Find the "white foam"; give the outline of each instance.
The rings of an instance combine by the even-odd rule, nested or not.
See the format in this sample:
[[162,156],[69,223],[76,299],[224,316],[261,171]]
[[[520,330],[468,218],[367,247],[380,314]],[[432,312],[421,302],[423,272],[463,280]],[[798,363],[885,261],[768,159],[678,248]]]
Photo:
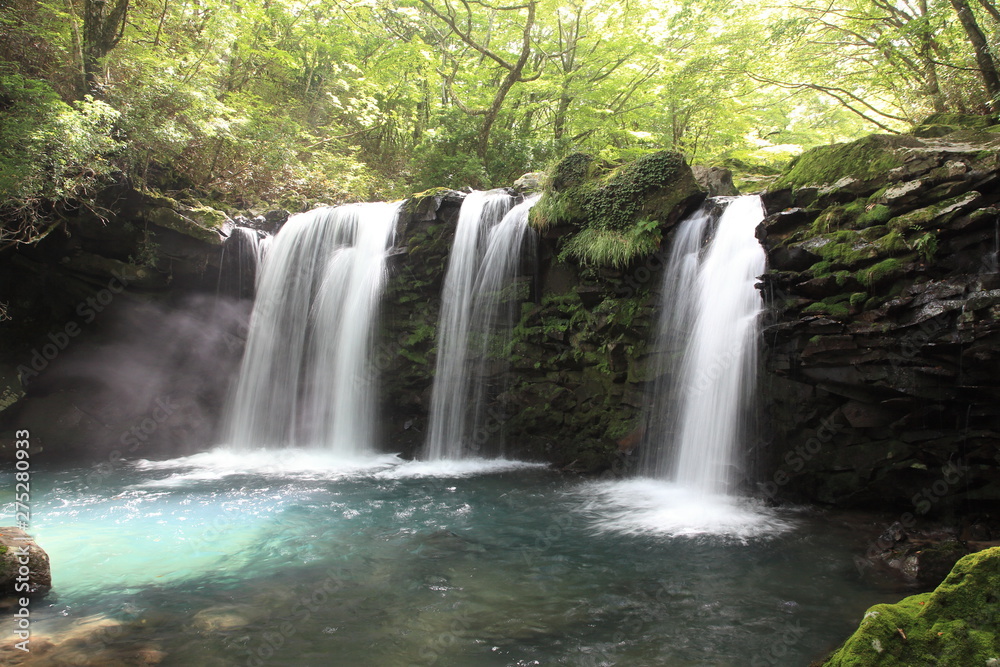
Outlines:
[[644,478],[623,481],[586,483],[579,491],[587,496],[580,511],[588,515],[596,529],[602,532],[615,532],[633,535],[652,534],[667,536],[715,536],[743,541],[784,532],[794,527],[794,523],[778,515],[776,511],[755,500],[722,495],[712,496],[668,482]]
[[246,451],[220,447],[209,451],[184,457],[160,461],[140,460],[133,464],[136,469],[154,471],[175,471],[171,476],[162,479],[152,480],[138,485],[144,487],[179,486],[189,482],[217,480],[236,475],[253,475],[272,478],[289,479],[334,479],[361,475],[402,464],[403,460],[393,453],[366,457],[347,457],[324,450],[291,448],[270,450],[263,449]]
[[328,480],[350,478],[374,477],[380,479],[399,479],[429,477],[446,477],[457,478],[535,468],[546,468],[548,464],[502,459],[475,459],[424,461],[406,461],[394,453],[368,457],[344,457],[325,450],[294,448],[246,451],[220,447],[209,451],[185,457],[159,461],[139,460],[132,464],[137,470],[173,472],[167,477],[148,481],[138,484],[139,488],[178,487],[188,483],[219,480],[233,476],[251,475],[274,479],[301,480]]
[[481,459],[473,458],[456,460],[446,459],[430,461],[411,461],[395,467],[377,472],[376,477],[386,479],[395,479],[429,477],[466,477],[485,474],[491,474],[533,468],[547,468],[549,464],[527,462],[503,459]]

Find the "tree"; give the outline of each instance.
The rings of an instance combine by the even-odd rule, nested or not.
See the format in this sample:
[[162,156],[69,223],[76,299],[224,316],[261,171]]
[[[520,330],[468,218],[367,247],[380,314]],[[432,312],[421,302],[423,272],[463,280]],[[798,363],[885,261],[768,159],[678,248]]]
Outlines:
[[[83,30],[80,48],[82,60],[82,78],[79,89],[81,94],[96,94],[100,93],[97,81],[103,59],[118,45],[124,34],[130,0],[76,0],[82,2]],[[72,9],[74,0],[69,0]]]
[[[987,40],[966,0],[950,0],[951,4],[954,9],[973,48],[980,75],[989,97],[989,106],[996,111],[1000,102],[1000,75],[997,70],[997,65],[991,53]],[[997,12],[986,0],[982,0],[984,6]]]
[[461,0],[462,12],[446,0],[442,9],[438,8],[429,0],[420,0],[431,14],[446,24],[453,35],[487,59],[493,62],[501,72],[501,78],[488,105],[479,108],[464,104],[454,89],[454,81],[461,65],[457,59],[452,59],[450,72],[444,76],[452,100],[466,114],[482,118],[478,132],[477,155],[486,165],[492,129],[514,84],[537,80],[541,75],[541,68],[529,75],[525,71],[533,54],[532,33],[535,23],[537,0],[533,0],[523,5],[496,7],[483,4],[491,13],[490,19],[502,21],[526,11],[520,30],[519,50],[507,55],[490,48],[488,31],[485,39],[481,39],[474,33],[475,17],[469,0]]

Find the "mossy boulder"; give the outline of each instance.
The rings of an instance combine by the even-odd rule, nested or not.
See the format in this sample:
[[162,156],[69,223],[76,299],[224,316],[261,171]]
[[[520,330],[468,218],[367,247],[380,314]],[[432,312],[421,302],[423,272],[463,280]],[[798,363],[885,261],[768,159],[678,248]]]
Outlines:
[[932,592],[909,597],[896,604],[878,604],[867,611],[858,630],[824,663],[824,667],[859,667],[873,665],[888,667],[910,667],[916,665],[944,665],[993,667],[1000,663],[1000,546],[962,557],[944,581]]
[[904,164],[900,149],[920,147],[921,141],[915,137],[896,135],[871,135],[858,141],[815,147],[794,159],[786,170],[769,189],[773,191],[789,188],[797,189],[809,186],[834,185],[846,179],[855,179],[869,188],[876,188],[887,179],[888,171]]
[[543,197],[532,211],[531,222],[536,229],[543,230],[555,227],[566,227],[567,233],[562,255],[588,265],[621,268],[640,258],[648,256],[658,249],[664,232],[675,224],[705,197],[682,155],[668,151],[660,151],[645,155],[627,164],[616,166],[597,163],[589,154],[575,153],[563,159],[553,170]]
[[984,130],[997,124],[994,116],[941,112],[933,114],[914,127],[909,133],[915,136],[926,138],[933,138],[942,137],[960,130]]
[[188,206],[158,193],[143,193],[143,214],[147,222],[162,228],[171,230],[209,244],[221,246],[225,239],[224,230],[229,218],[224,212],[205,206]]

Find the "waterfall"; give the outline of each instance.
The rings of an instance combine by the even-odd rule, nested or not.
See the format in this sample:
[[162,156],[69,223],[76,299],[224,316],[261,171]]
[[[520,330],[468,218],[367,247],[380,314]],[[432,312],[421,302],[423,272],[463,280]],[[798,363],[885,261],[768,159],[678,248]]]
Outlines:
[[[470,218],[478,208],[478,222],[466,221],[466,227],[476,227],[474,232],[458,230],[449,263],[439,334],[438,361],[432,397],[431,425],[425,452],[428,459],[459,459],[478,451],[499,429],[498,419],[488,419],[486,404],[506,375],[506,364],[502,362],[504,346],[508,343],[516,310],[525,296],[519,288],[518,276],[521,272],[522,250],[535,239],[528,225],[528,214],[539,197],[534,196],[512,208],[496,223],[495,218],[499,208],[509,207],[509,203],[492,205],[474,200],[469,212]],[[456,258],[457,253],[472,255],[469,237],[475,234],[477,239],[491,221],[495,223],[489,230],[482,256],[476,253],[478,269],[473,275],[468,258]],[[455,273],[454,292],[448,292],[453,273],[460,265],[462,274]],[[467,209],[464,202],[460,217],[464,218]],[[497,195],[486,193],[484,198],[491,200]]]
[[468,371],[470,322],[472,313],[475,282],[486,248],[485,233],[500,221],[512,205],[512,197],[502,190],[470,193],[462,203],[454,241],[449,258],[442,295],[441,312],[438,325],[437,354],[429,420],[429,431],[426,443],[426,457],[432,460],[458,458],[463,454],[462,437],[465,432],[469,398],[471,391],[471,378]]
[[[765,253],[755,237],[755,229],[764,216],[759,196],[746,196],[733,199],[711,200],[679,227],[664,276],[660,329],[657,342],[663,361],[652,397],[650,426],[646,433],[641,471],[650,477],[669,478],[701,495],[727,494],[736,482],[733,472],[740,462],[739,444],[746,437],[745,418],[748,401],[754,390],[762,299],[754,284],[765,268]],[[721,202],[725,207],[720,216],[717,209]]]
[[217,294],[231,297],[253,299],[256,283],[259,276],[259,270],[271,238],[253,229],[242,227],[234,227],[222,247],[217,288]]
[[242,364],[225,419],[225,440],[230,446],[246,449],[280,446],[307,446],[321,448],[348,457],[371,452],[374,435],[375,375],[370,363],[374,323],[385,277],[386,251],[392,240],[399,204],[352,204],[293,216],[275,237],[262,268]]

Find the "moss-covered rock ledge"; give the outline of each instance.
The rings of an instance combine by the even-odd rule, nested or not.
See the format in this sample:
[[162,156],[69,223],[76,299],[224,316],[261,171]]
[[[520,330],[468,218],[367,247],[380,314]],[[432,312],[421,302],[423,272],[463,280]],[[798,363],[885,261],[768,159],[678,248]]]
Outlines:
[[963,557],[943,582],[932,592],[911,596],[896,604],[877,604],[866,612],[859,628],[846,642],[823,663],[823,667],[908,667],[938,665],[944,667],[997,667],[1000,663],[1000,546]]
[[[1000,507],[1000,365],[1000,275],[996,261],[1000,199],[1000,136],[991,126],[956,129],[941,136],[871,136],[856,142],[815,148],[801,155],[763,197],[769,214],[758,231],[769,254],[764,293],[771,307],[761,385],[766,398],[766,493],[771,496],[843,506],[883,508],[889,505],[914,515],[961,513],[972,503],[980,503],[978,512]],[[931,123],[940,130],[955,119]]]
[[585,153],[574,153],[563,159],[553,170],[544,190],[544,195],[532,211],[532,224],[537,229],[562,228],[565,244],[561,249],[561,256],[585,264],[622,269],[638,259],[651,255],[659,248],[663,233],[704,197],[691,169],[679,153],[660,151],[645,155],[625,165],[610,165],[602,163]]

